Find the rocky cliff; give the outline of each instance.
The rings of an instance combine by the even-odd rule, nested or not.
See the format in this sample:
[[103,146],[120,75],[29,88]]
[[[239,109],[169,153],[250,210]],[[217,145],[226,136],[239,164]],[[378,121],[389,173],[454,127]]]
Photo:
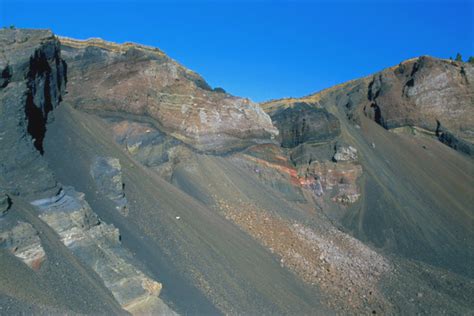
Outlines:
[[326,96],[331,95],[338,99],[334,102],[344,103],[347,114],[355,119],[360,112],[388,130],[403,127],[411,127],[434,135],[445,144],[468,155],[472,155],[473,151],[474,120],[471,114],[474,106],[474,68],[472,64],[423,56],[402,62],[396,66],[388,68],[373,75],[336,86],[312,95],[298,99],[289,99],[275,100],[263,103],[262,107],[274,118],[280,110],[288,108],[301,108],[298,104],[304,102],[325,108],[329,105],[324,100]]
[[[294,119],[282,120],[281,116],[291,117],[299,115],[307,127],[324,122],[316,116],[309,119],[304,112],[308,105],[315,110],[326,111],[336,118],[341,131],[327,138],[327,127],[313,131],[306,129],[307,134],[296,148],[289,148],[289,155],[307,185],[319,196],[325,196],[324,183],[332,183],[351,194],[336,195],[334,201],[345,201],[346,210],[341,212],[340,208],[326,203],[321,206],[331,216],[338,219],[346,228],[353,231],[358,238],[372,242],[380,247],[434,264],[440,264],[461,273],[472,275],[472,271],[464,258],[466,251],[472,255],[471,248],[465,242],[465,236],[473,236],[463,221],[467,220],[462,214],[471,214],[469,196],[460,183],[470,186],[462,174],[472,169],[474,89],[472,64],[424,56],[408,60],[370,76],[345,83],[302,98],[291,98],[271,101],[260,104],[274,120],[282,136],[288,130],[302,134],[291,125]],[[447,166],[442,162],[457,160],[456,165]],[[441,234],[432,229],[438,225],[445,233]],[[408,211],[412,219],[403,218]],[[418,225],[411,221],[416,218],[420,220]],[[436,240],[444,239],[442,247]],[[353,153],[360,157],[352,160]],[[439,195],[433,195],[431,190],[437,191]],[[409,227],[418,233],[413,234]]]
[[63,56],[70,66],[67,102],[81,109],[102,112],[132,114],[143,120],[147,120],[161,130],[201,151],[222,153],[246,147],[252,144],[270,142],[278,134],[268,116],[259,106],[248,99],[239,98],[213,89],[197,74],[185,68],[157,49],[130,43],[120,45],[97,39],[83,41],[61,38]]
[[34,197],[45,196],[55,194],[59,191],[59,187],[41,155],[43,154],[43,142],[46,131],[46,124],[51,117],[51,112],[60,102],[62,93],[65,89],[66,73],[66,67],[60,56],[60,49],[59,42],[50,31],[8,30],[3,30],[0,35],[1,54],[0,65],[2,81],[0,87],[1,112],[0,121],[0,154],[1,160],[0,169],[4,183],[0,184],[14,194],[30,195]]

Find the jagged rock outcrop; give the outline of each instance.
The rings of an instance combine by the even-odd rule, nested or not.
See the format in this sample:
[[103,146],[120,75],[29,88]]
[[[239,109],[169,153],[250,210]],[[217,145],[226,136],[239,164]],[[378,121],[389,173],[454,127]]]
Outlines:
[[41,243],[38,232],[31,224],[21,221],[19,221],[13,225],[10,229],[6,230],[5,223],[0,223],[0,247],[9,250],[12,254],[18,258],[31,268],[35,270],[38,270],[45,259],[46,255]]
[[247,99],[238,98],[222,92],[212,90],[200,76],[175,62],[158,49],[129,43],[120,45],[97,39],[83,41],[61,38],[62,52],[70,68],[67,101],[80,109],[101,112],[111,111],[131,114],[151,123],[161,130],[201,151],[214,152],[224,152],[241,148],[257,143],[271,142],[277,133],[268,115],[256,104]]
[[128,152],[143,165],[149,167],[156,167],[171,160],[170,157],[169,152],[173,147],[178,146],[181,142],[161,132],[148,123],[144,123],[126,120],[122,120],[118,121],[113,121],[110,123],[117,143],[123,145]]
[[[35,227],[47,224],[56,232],[62,242],[85,266],[89,266],[100,278],[95,286],[104,284],[122,308],[134,314],[175,314],[159,297],[162,285],[149,277],[139,269],[131,254],[121,246],[119,230],[101,221],[89,206],[83,195],[68,186],[62,189],[44,158],[43,140],[54,110],[62,99],[66,81],[66,65],[61,58],[60,43],[50,31],[36,30],[0,30],[0,37],[0,105],[0,209],[2,216],[0,220],[0,247],[7,250],[34,270],[39,270],[46,257],[39,231]],[[114,202],[122,213],[127,212],[127,201],[124,195],[120,164],[113,158],[99,158],[92,169],[92,175],[97,182],[99,191]],[[40,211],[39,219],[31,211],[18,212],[24,215],[5,213],[11,205],[8,195],[18,195],[17,200],[28,201]]]
[[132,256],[125,248],[121,247],[119,231],[112,225],[101,222],[98,217],[92,210],[86,200],[84,194],[77,192],[72,187],[64,187],[60,194],[54,198],[35,201],[33,203],[40,211],[39,217],[51,227],[59,236],[63,244],[67,247],[85,264],[91,267],[99,276],[122,307],[133,314],[149,314],[158,313],[162,315],[174,315],[174,313],[159,297],[162,285],[144,274],[137,266]]
[[288,148],[293,148],[305,142],[315,142],[317,143],[329,141],[340,135],[340,127],[338,119],[323,108],[317,108],[308,103],[300,102],[299,101],[287,108],[276,111],[271,114],[272,120],[279,131],[279,138],[282,146]]
[[368,99],[370,103],[364,108],[365,113],[381,125],[389,129],[404,126],[416,126],[437,134],[441,141],[462,152],[469,154],[474,153],[472,143],[474,139],[474,119],[471,113],[474,106],[474,66],[469,63],[458,62],[433,58],[428,56],[422,57],[406,61],[374,75],[368,86]]
[[10,206],[10,200],[7,194],[6,194],[0,190],[0,217],[1,217],[6,214]]
[[116,208],[122,215],[127,216],[128,214],[128,202],[125,196],[124,189],[124,184],[122,178],[122,173],[119,159],[111,157],[96,157],[92,163],[91,168],[91,175],[95,182],[98,190],[104,195],[114,202]]
[[[310,150],[292,150],[290,155],[297,166],[309,166],[298,171],[309,180],[307,187],[324,197],[324,185],[317,177],[327,178],[334,191],[329,195],[336,202],[346,205],[346,212],[329,203],[318,203],[323,211],[337,219],[358,238],[369,241],[380,247],[402,255],[436,265],[447,267],[466,275],[472,274],[472,270],[467,267],[463,258],[471,251],[465,242],[466,236],[471,234],[464,222],[472,204],[462,187],[472,181],[472,175],[467,175],[466,170],[472,168],[472,159],[464,155],[457,155],[439,141],[462,153],[472,156],[473,111],[474,107],[472,79],[473,64],[433,58],[426,56],[409,60],[371,76],[347,82],[299,99],[291,98],[266,102],[261,105],[270,115],[291,107],[298,103],[307,103],[316,108],[324,108],[337,117],[341,124],[341,136],[325,146],[311,146]],[[357,161],[339,161],[335,163],[327,160],[337,160],[333,150],[331,158],[327,159],[328,149],[342,142],[357,149]],[[352,186],[337,180],[346,167],[350,167]],[[363,168],[363,176],[357,178],[357,165]],[[445,246],[449,240],[450,246],[441,247],[433,240],[442,240]],[[348,190],[348,194],[336,194],[340,187]],[[434,231],[433,226],[441,225],[440,231]],[[379,126],[395,132],[391,133],[381,130]],[[409,208],[410,218],[405,217]],[[448,164],[452,160],[457,163]]]
[[351,162],[339,162],[335,163],[330,161],[315,161],[306,167],[301,167],[299,171],[301,184],[306,188],[314,192],[315,195],[319,197],[327,195],[332,201],[347,205],[356,202],[360,196],[360,190],[357,184],[357,179],[362,175],[362,167],[358,164]]
[[358,125],[360,112],[388,130],[406,126],[416,127],[436,137],[442,142],[454,149],[469,155],[474,153],[473,141],[474,137],[474,119],[471,113],[474,106],[474,68],[472,64],[424,56],[417,58],[411,59],[367,77],[350,81],[299,99],[291,98],[271,101],[260,104],[273,118],[274,113],[290,108],[295,104],[306,103],[318,108],[322,107],[327,109],[333,105],[344,109],[348,118]]
[[337,142],[335,146],[335,151],[336,151],[334,155],[333,160],[337,162],[340,161],[353,161],[357,160],[357,149],[349,145],[339,142]]
[[1,75],[0,88],[0,170],[2,185],[6,191],[15,194],[20,194],[34,198],[56,194],[60,188],[52,175],[48,170],[46,162],[41,157],[43,150],[43,141],[46,130],[46,124],[51,117],[50,113],[60,102],[66,79],[66,67],[60,56],[60,49],[59,42],[50,31],[28,30],[0,30],[0,71]]
[[[79,41],[62,39],[71,80],[63,106],[52,113],[64,90],[65,68],[58,51],[58,42],[48,31],[1,31],[0,97],[0,307],[15,305],[22,311],[39,302],[57,313],[120,314],[123,310],[136,314],[219,314],[328,314],[332,311],[344,314],[468,314],[472,309],[472,267],[466,259],[472,257],[471,200],[466,190],[472,182],[472,160],[433,140],[434,136],[457,150],[469,153],[469,117],[450,122],[443,117],[418,115],[441,93],[442,98],[451,93],[464,101],[472,94],[463,90],[470,85],[469,71],[463,64],[425,59],[409,61],[376,75],[346,83],[301,99],[276,100],[263,105],[275,124],[253,102],[227,95],[223,89],[211,89],[200,76],[190,72],[156,49],[133,44],[118,45],[100,40]],[[388,129],[416,130],[420,135],[387,132],[373,121]],[[454,103],[439,113],[455,119]],[[468,83],[458,82],[455,63]],[[54,112],[56,121],[47,125]],[[440,88],[440,92],[430,90],[431,85]],[[439,82],[448,79],[446,88]]]

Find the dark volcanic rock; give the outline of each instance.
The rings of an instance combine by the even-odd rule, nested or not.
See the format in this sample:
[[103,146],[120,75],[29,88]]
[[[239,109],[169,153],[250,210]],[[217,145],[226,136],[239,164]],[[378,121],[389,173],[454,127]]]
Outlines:
[[218,91],[213,91],[199,75],[181,66],[158,49],[129,43],[120,45],[97,39],[82,41],[61,38],[63,55],[70,68],[67,101],[79,109],[99,112],[120,112],[146,118],[162,131],[201,151],[220,153],[242,148],[257,143],[269,143],[276,136],[277,130],[273,127],[270,117],[256,104],[247,99],[240,98]]
[[[316,179],[315,194],[321,194],[324,190],[321,179],[326,177],[326,183],[346,188],[346,170],[336,170],[338,166],[361,164],[363,175],[356,183],[361,189],[336,198],[338,202],[347,203],[353,201],[357,193],[361,197],[340,217],[342,225],[357,237],[385,250],[434,265],[471,277],[472,269],[465,259],[472,255],[472,247],[465,243],[471,239],[472,231],[469,218],[472,207],[472,199],[466,188],[471,187],[472,177],[472,159],[463,155],[458,155],[437,140],[472,157],[472,138],[474,127],[473,66],[465,63],[426,57],[419,57],[386,69],[374,75],[348,82],[299,99],[282,99],[263,103],[262,107],[272,116],[298,103],[306,103],[327,109],[339,119],[344,132],[336,141],[342,141],[357,149],[357,161],[338,161],[353,156],[347,149],[335,148],[340,155],[332,157],[337,163],[314,163],[323,159],[328,147],[322,146],[312,146],[311,150],[291,150],[294,164],[309,163],[314,170],[310,170],[309,176],[314,174]],[[339,214],[330,206],[323,204],[321,209],[329,214]],[[313,189],[314,181],[309,181],[309,187]],[[380,126],[393,131],[385,132]]]
[[0,217],[6,214],[8,210],[10,207],[10,200],[8,196],[4,192],[0,191]]
[[66,68],[60,57],[60,50],[59,43],[50,31],[32,30],[0,30],[0,67],[1,71],[0,92],[1,113],[0,118],[0,168],[1,180],[6,190],[16,194],[29,195],[36,197],[54,195],[60,189],[53,176],[48,170],[47,165],[41,156],[43,152],[43,141],[50,112],[59,104],[66,79]]
[[127,205],[128,203],[123,190],[124,186],[122,179],[122,173],[119,159],[111,157],[96,157],[93,162],[91,168],[91,175],[95,182],[98,190],[115,203],[116,207],[122,215],[126,216],[128,213],[128,209]]
[[309,164],[313,161],[320,160],[318,161],[327,160],[331,160],[334,154],[334,142],[330,142],[322,144],[318,143],[306,142],[308,143],[303,143],[292,149],[290,153],[290,158],[292,162],[296,165],[302,165]]
[[167,162],[170,160],[169,150],[182,143],[174,138],[169,136],[155,128],[151,124],[126,120],[109,120],[116,142],[124,146],[127,151],[144,166],[151,167],[155,167]]
[[272,119],[280,134],[281,146],[288,148],[292,148],[306,142],[327,142],[339,136],[340,132],[340,125],[338,119],[324,109],[315,107],[310,104],[302,102],[293,104],[292,106],[272,114]]
[[456,150],[472,156],[474,136],[474,117],[471,112],[474,107],[474,68],[472,64],[434,58],[426,56],[405,61],[396,66],[388,68],[374,75],[348,82],[299,99],[293,98],[269,101],[260,105],[273,117],[279,112],[301,103],[306,103],[317,107],[328,108],[334,106],[344,110],[348,118],[355,124],[360,124],[359,112],[373,120],[386,129],[390,129],[408,126],[421,128],[427,132],[437,136],[439,140]]

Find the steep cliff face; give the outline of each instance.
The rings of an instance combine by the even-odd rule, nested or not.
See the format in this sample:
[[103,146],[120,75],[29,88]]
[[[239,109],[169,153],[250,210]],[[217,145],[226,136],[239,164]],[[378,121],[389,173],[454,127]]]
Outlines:
[[434,135],[442,142],[455,149],[468,155],[473,155],[474,119],[472,115],[474,104],[474,68],[473,64],[435,58],[427,56],[423,56],[402,62],[398,65],[381,71],[371,76],[347,82],[299,99],[284,99],[265,102],[260,105],[273,117],[278,112],[288,108],[294,108],[297,103],[307,103],[317,107],[326,108],[332,104],[337,104],[343,106],[347,116],[357,122],[361,113],[386,129],[394,129],[402,127],[411,127]]
[[472,64],[432,58],[423,56],[419,58],[407,61],[374,75],[369,84],[368,91],[369,104],[365,106],[364,112],[382,126],[389,129],[405,126],[415,126],[429,131],[436,134],[442,142],[469,155],[474,154],[472,142],[474,138],[474,119],[472,115],[472,110],[474,106],[474,68]]
[[[1,56],[0,109],[0,248],[2,259],[0,263],[0,297],[2,301],[7,297],[5,307],[13,312],[23,313],[29,304],[36,304],[38,313],[107,313],[119,314],[130,313],[174,315],[173,311],[159,297],[162,285],[142,272],[130,253],[121,246],[119,231],[113,226],[102,222],[86,201],[84,195],[69,187],[64,187],[58,182],[45,157],[44,141],[55,110],[61,101],[65,90],[66,78],[66,64],[61,58],[59,41],[50,31],[32,30],[0,30]],[[124,195],[119,160],[111,158],[101,158],[109,164],[94,166],[93,175],[97,180],[97,189],[114,203],[116,208],[122,213],[126,211],[127,201]],[[44,295],[27,295],[31,287],[10,290],[9,285],[35,278],[44,290]],[[22,274],[10,273],[16,264],[24,268],[23,262],[29,268]],[[71,294],[67,287],[74,288],[79,294],[77,298]],[[14,262],[7,264],[3,261],[5,256]],[[93,304],[94,298],[103,303]]]
[[67,102],[81,109],[102,112],[119,112],[140,116],[142,120],[150,120],[157,127],[163,131],[201,151],[214,152],[224,152],[246,147],[255,143],[271,142],[277,132],[267,114],[262,111],[258,105],[247,99],[238,98],[218,91],[213,91],[200,76],[175,62],[158,49],[128,43],[120,45],[96,39],[84,41],[61,38],[63,55],[70,66]]
[[65,86],[66,76],[66,67],[60,56],[60,47],[58,41],[50,31],[4,30],[0,33],[1,58],[0,65],[2,77],[0,92],[1,109],[0,124],[0,168],[2,176],[2,186],[13,194],[31,195],[33,197],[48,196],[58,192],[59,187],[41,155],[43,154],[43,142],[46,131],[46,125],[51,112],[58,104]]

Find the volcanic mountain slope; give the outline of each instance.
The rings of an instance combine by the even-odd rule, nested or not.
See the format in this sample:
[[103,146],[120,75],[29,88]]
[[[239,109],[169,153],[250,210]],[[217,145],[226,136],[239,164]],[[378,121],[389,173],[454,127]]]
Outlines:
[[[395,100],[399,86],[411,80],[389,69],[373,77],[357,80],[306,98],[278,100],[260,105],[211,89],[202,78],[155,49],[134,44],[115,44],[96,39],[83,41],[55,37],[47,31],[0,30],[2,42],[2,116],[0,154],[10,157],[1,164],[0,229],[0,308],[15,312],[59,313],[206,314],[390,314],[439,313],[470,314],[474,308],[472,205],[473,162],[469,150],[472,104],[472,66],[428,58],[401,63],[408,69],[419,62],[409,93],[401,92],[402,103]],[[437,100],[436,93],[450,100],[450,93],[461,101],[449,104],[449,110],[425,112],[422,100]],[[431,75],[450,79],[444,87],[429,90]],[[36,65],[36,55],[44,56],[48,67]],[[14,161],[28,157],[22,166]],[[35,121],[39,128],[27,128]],[[32,175],[36,182],[23,180]],[[24,97],[8,98],[13,93]]]
[[[261,105],[272,117],[280,131],[290,130],[288,138],[299,140],[289,149],[296,165],[312,165],[311,154],[320,152],[325,145],[307,138],[308,128],[298,135],[297,125],[280,120],[306,108],[316,111],[327,111],[340,122],[341,138],[358,151],[363,172],[360,185],[360,202],[353,204],[337,216],[339,221],[357,237],[378,247],[435,265],[447,268],[470,277],[474,275],[472,260],[474,253],[472,242],[474,236],[472,204],[473,200],[473,176],[472,145],[474,98],[474,68],[472,64],[435,59],[431,57],[419,57],[371,76],[344,84],[301,99],[286,99],[272,101]],[[458,151],[454,151],[441,144],[437,139]]]

